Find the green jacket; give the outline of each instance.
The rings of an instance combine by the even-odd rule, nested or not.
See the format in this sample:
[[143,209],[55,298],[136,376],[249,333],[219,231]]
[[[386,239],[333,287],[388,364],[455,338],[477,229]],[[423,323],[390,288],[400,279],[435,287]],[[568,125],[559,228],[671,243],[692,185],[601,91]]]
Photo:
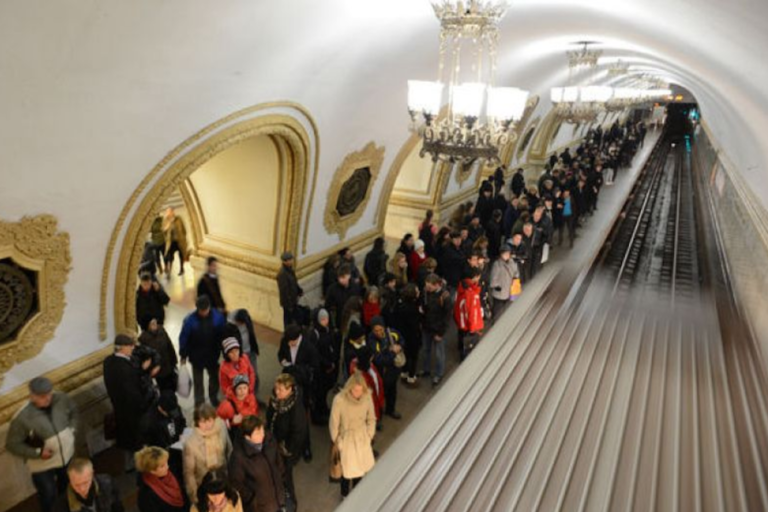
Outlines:
[[[77,424],[78,416],[76,408],[72,401],[66,394],[54,392],[49,412],[38,408],[30,402],[17,412],[11,421],[6,441],[6,449],[11,453],[26,460],[30,470],[34,473],[65,466],[73,456],[75,444],[74,434]],[[55,453],[50,459],[45,460],[41,458],[41,448],[43,444]]]

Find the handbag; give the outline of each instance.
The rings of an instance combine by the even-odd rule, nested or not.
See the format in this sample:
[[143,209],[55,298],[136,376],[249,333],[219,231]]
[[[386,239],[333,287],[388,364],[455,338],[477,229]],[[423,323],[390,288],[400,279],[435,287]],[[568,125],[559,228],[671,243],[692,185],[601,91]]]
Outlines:
[[510,300],[513,301],[519,297],[522,292],[522,286],[520,278],[514,278],[510,287]]
[[400,352],[395,355],[394,362],[394,366],[397,368],[402,368],[405,366],[406,362],[406,357],[403,351],[401,350]]
[[192,378],[187,365],[182,365],[179,369],[177,386],[176,390],[177,394],[183,398],[187,398],[190,396],[192,388]]
[[329,479],[332,482],[336,482],[340,481],[343,475],[340,456],[340,452],[336,444],[337,443],[333,443],[330,450]]

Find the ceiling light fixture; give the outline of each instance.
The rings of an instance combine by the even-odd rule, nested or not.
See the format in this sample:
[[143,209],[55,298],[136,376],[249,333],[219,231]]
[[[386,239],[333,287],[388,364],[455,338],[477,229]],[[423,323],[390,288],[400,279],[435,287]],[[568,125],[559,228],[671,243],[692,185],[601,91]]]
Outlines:
[[466,164],[479,160],[498,164],[501,149],[515,139],[515,122],[520,120],[528,104],[528,92],[514,87],[495,87],[496,55],[499,35],[498,25],[508,9],[506,0],[472,0],[468,2],[445,0],[433,0],[432,5],[436,16],[441,23],[438,80],[433,82],[412,80],[408,82],[408,107],[412,122],[409,128],[423,139],[420,157],[430,153],[433,161],[459,162]]

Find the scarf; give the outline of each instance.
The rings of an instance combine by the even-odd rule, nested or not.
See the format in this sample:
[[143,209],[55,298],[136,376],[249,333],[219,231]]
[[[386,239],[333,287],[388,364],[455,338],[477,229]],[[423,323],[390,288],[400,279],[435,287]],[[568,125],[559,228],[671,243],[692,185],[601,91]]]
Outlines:
[[179,483],[173,474],[169,472],[165,477],[161,478],[150,473],[143,473],[142,478],[145,484],[164,502],[173,507],[180,508],[184,506],[184,498]]
[[296,391],[293,391],[289,397],[283,400],[278,400],[274,394],[272,396],[270,400],[270,404],[273,410],[273,414],[271,424],[274,429],[274,421],[278,415],[287,413],[293,408],[296,402],[297,396]]

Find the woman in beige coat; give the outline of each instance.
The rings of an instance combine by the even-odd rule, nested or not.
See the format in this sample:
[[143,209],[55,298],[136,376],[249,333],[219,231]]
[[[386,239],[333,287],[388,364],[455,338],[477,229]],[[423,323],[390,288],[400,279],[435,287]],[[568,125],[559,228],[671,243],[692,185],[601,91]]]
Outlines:
[[206,403],[200,405],[195,409],[194,416],[195,427],[192,433],[184,443],[183,450],[183,468],[185,489],[191,501],[196,504],[197,498],[197,490],[206,474],[210,471],[221,468],[226,469],[228,460],[232,452],[232,446],[227,429],[223,421],[217,417],[216,410],[210,405]]
[[333,401],[329,426],[331,439],[339,451],[342,470],[341,491],[342,497],[346,497],[349,492],[374,465],[375,461],[372,447],[372,443],[376,430],[376,416],[368,387],[362,374],[357,370],[347,381],[342,391],[336,395]]

